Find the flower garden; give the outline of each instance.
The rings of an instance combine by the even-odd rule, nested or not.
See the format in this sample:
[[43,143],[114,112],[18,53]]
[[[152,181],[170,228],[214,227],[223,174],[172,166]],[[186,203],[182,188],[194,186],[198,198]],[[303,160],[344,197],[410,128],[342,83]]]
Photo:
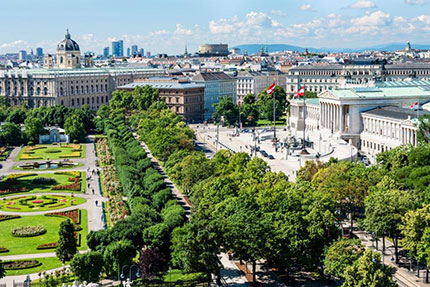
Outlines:
[[86,200],[82,198],[72,196],[60,195],[42,195],[38,196],[30,195],[14,197],[7,197],[0,200],[0,210],[7,211],[23,212],[46,211],[54,210],[82,204],[86,202]]
[[58,230],[61,222],[68,218],[75,224],[76,238],[78,242],[78,250],[87,250],[87,242],[86,237],[88,232],[87,221],[87,211],[83,209],[81,210],[76,209],[69,211],[48,213],[44,215],[26,216],[11,216],[0,215],[0,252],[1,256],[21,254],[26,254],[52,252],[54,251],[59,237]]
[[60,159],[71,158],[85,158],[85,146],[78,144],[69,144],[65,145],[47,145],[25,146],[18,155],[15,161],[34,160]]

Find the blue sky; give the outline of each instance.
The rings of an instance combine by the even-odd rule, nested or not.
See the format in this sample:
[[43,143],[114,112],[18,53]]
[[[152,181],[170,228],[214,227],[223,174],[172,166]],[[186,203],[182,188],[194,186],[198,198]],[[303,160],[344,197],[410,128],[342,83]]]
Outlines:
[[282,43],[317,48],[321,47],[342,48],[364,47],[386,43],[411,41],[413,43],[430,44],[430,0],[257,0],[160,0],[156,1],[138,0],[119,1],[103,0],[1,0],[0,53],[13,52],[23,49],[42,47],[49,52],[55,51],[55,44],[64,38],[65,30],[69,28],[73,38],[80,44],[82,51],[94,51],[99,54],[104,46],[109,46],[112,40],[123,39],[126,47],[136,44],[154,53],[182,53],[186,43],[190,52],[196,52],[200,43],[226,43],[230,46],[253,43]]

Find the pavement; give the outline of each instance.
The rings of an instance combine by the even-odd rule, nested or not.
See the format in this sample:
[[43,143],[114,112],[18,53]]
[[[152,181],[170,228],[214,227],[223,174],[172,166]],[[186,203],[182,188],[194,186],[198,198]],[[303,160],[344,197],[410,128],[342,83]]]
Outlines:
[[[82,194],[74,193],[74,196],[85,198],[87,201],[83,204],[76,206],[55,210],[56,212],[80,208],[87,209],[88,215],[88,231],[104,229],[103,214],[103,208],[101,202],[107,200],[106,198],[102,197],[99,184],[99,178],[96,172],[93,176],[92,171],[97,169],[96,164],[97,159],[93,143],[86,143],[86,157],[82,159],[73,159],[72,162],[79,162],[83,164],[83,166],[71,169],[64,169],[64,171],[80,171],[86,173],[87,181],[87,186],[86,193]],[[11,169],[22,162],[14,161],[21,149],[20,147],[16,147],[11,153],[7,160],[2,163],[2,167],[0,170],[0,175],[7,175],[11,173],[23,172]],[[46,252],[48,253],[26,254],[4,256],[0,256],[0,260],[29,259],[47,257],[54,257],[56,256],[54,252]],[[13,286],[13,282],[23,282],[27,275],[23,275],[21,276],[7,276],[1,279],[0,280],[0,284],[6,283],[6,286]],[[8,212],[0,211],[0,214],[18,214],[22,216],[41,215],[52,211],[38,212]],[[33,195],[54,194],[65,195],[69,195],[69,193],[30,193]],[[63,171],[60,169],[55,170],[37,171],[37,173],[52,173],[56,171]],[[30,274],[31,280],[39,279],[38,273]],[[45,272],[51,272],[61,268],[57,268],[52,270],[48,270]],[[16,196],[22,196],[22,194],[17,195],[11,195],[11,197]],[[82,253],[87,252],[87,250],[79,252]],[[92,189],[94,189],[94,194],[92,193]]]
[[[273,155],[274,159],[269,159],[263,156],[258,152],[256,156],[261,158],[266,161],[273,171],[278,172],[282,171],[287,175],[290,181],[295,181],[297,171],[304,165],[306,160],[315,160],[318,152],[319,160],[326,163],[332,157],[342,160],[350,160],[356,158],[358,152],[356,148],[342,140],[337,136],[329,137],[326,134],[317,132],[307,132],[307,140],[314,142],[314,148],[306,148],[311,154],[306,156],[299,156],[300,149],[296,151],[279,148],[276,151],[272,141],[274,131],[269,131],[265,128],[257,128],[257,135],[259,142],[254,140],[254,136],[252,132],[244,133],[240,133],[239,136],[232,136],[235,132],[235,128],[219,127],[219,141],[217,146],[217,129],[216,125],[211,125],[193,124],[189,126],[196,132],[197,140],[197,144],[213,151],[220,149],[228,149],[234,152],[245,152],[253,156],[252,149],[256,145],[262,150],[266,151],[269,155]],[[282,142],[293,136],[298,140],[302,136],[302,132],[297,132],[285,130],[277,126],[276,133],[276,137]]]

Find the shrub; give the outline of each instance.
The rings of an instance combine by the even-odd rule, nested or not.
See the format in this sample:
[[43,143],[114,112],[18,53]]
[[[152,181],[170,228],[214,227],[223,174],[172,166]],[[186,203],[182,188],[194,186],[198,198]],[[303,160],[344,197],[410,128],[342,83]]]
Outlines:
[[38,226],[29,226],[17,227],[12,229],[12,235],[16,237],[32,237],[41,235],[46,233],[46,229],[41,225],[36,225]]
[[16,270],[33,268],[39,266],[43,264],[37,260],[33,259],[27,260],[29,259],[24,259],[26,260],[22,260],[4,261],[2,263],[3,265],[5,270]]
[[50,185],[55,184],[58,182],[53,178],[37,177],[38,178],[34,178],[32,181],[33,184],[48,184]]
[[74,182],[73,184],[65,185],[60,185],[54,186],[50,189],[55,190],[65,190],[80,191],[81,189],[81,183],[79,182]]
[[73,152],[70,154],[61,155],[58,157],[63,158],[72,158],[81,157],[81,153],[79,152]]
[[26,177],[33,176],[37,175],[37,173],[12,173],[7,176],[6,180],[15,179]]
[[32,141],[28,141],[27,145],[28,144],[30,146],[34,145],[34,142]]

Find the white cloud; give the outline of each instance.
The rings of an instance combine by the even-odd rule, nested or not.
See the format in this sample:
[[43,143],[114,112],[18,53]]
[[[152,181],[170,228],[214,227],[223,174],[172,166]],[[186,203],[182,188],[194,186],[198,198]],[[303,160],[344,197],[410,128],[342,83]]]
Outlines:
[[411,5],[423,5],[427,3],[427,0],[405,0],[405,3]]
[[352,26],[346,31],[350,33],[371,34],[375,35],[379,33],[383,29],[391,23],[391,18],[390,14],[379,11],[375,11],[377,12],[370,13],[364,16],[351,19]]
[[193,34],[192,30],[184,28],[181,24],[176,24],[176,29],[174,33],[174,34],[179,35],[191,35]]
[[93,40],[94,36],[94,34],[90,34],[92,33],[88,34],[84,34],[81,36],[82,40],[89,42]]
[[6,43],[4,43],[0,45],[0,49],[7,49],[16,48],[29,47],[29,43],[23,40],[17,40],[12,42]]
[[283,11],[279,10],[272,10],[271,13],[273,15],[281,17],[286,17],[287,15],[287,13]]
[[349,8],[356,9],[362,9],[375,8],[376,6],[374,2],[366,0],[358,0],[350,5]]
[[308,4],[305,4],[301,5],[300,9],[306,11],[311,11],[313,10],[312,5]]
[[157,30],[159,31],[150,32],[149,34],[150,36],[154,36],[167,35],[171,33],[167,30]]
[[217,21],[211,20],[209,23],[209,28],[211,33],[216,34],[220,34],[233,33],[231,32],[235,31],[235,19],[237,22],[237,18],[235,17],[231,19],[221,19]]
[[419,22],[420,22],[426,25],[430,25],[430,15],[421,15],[416,18]]

